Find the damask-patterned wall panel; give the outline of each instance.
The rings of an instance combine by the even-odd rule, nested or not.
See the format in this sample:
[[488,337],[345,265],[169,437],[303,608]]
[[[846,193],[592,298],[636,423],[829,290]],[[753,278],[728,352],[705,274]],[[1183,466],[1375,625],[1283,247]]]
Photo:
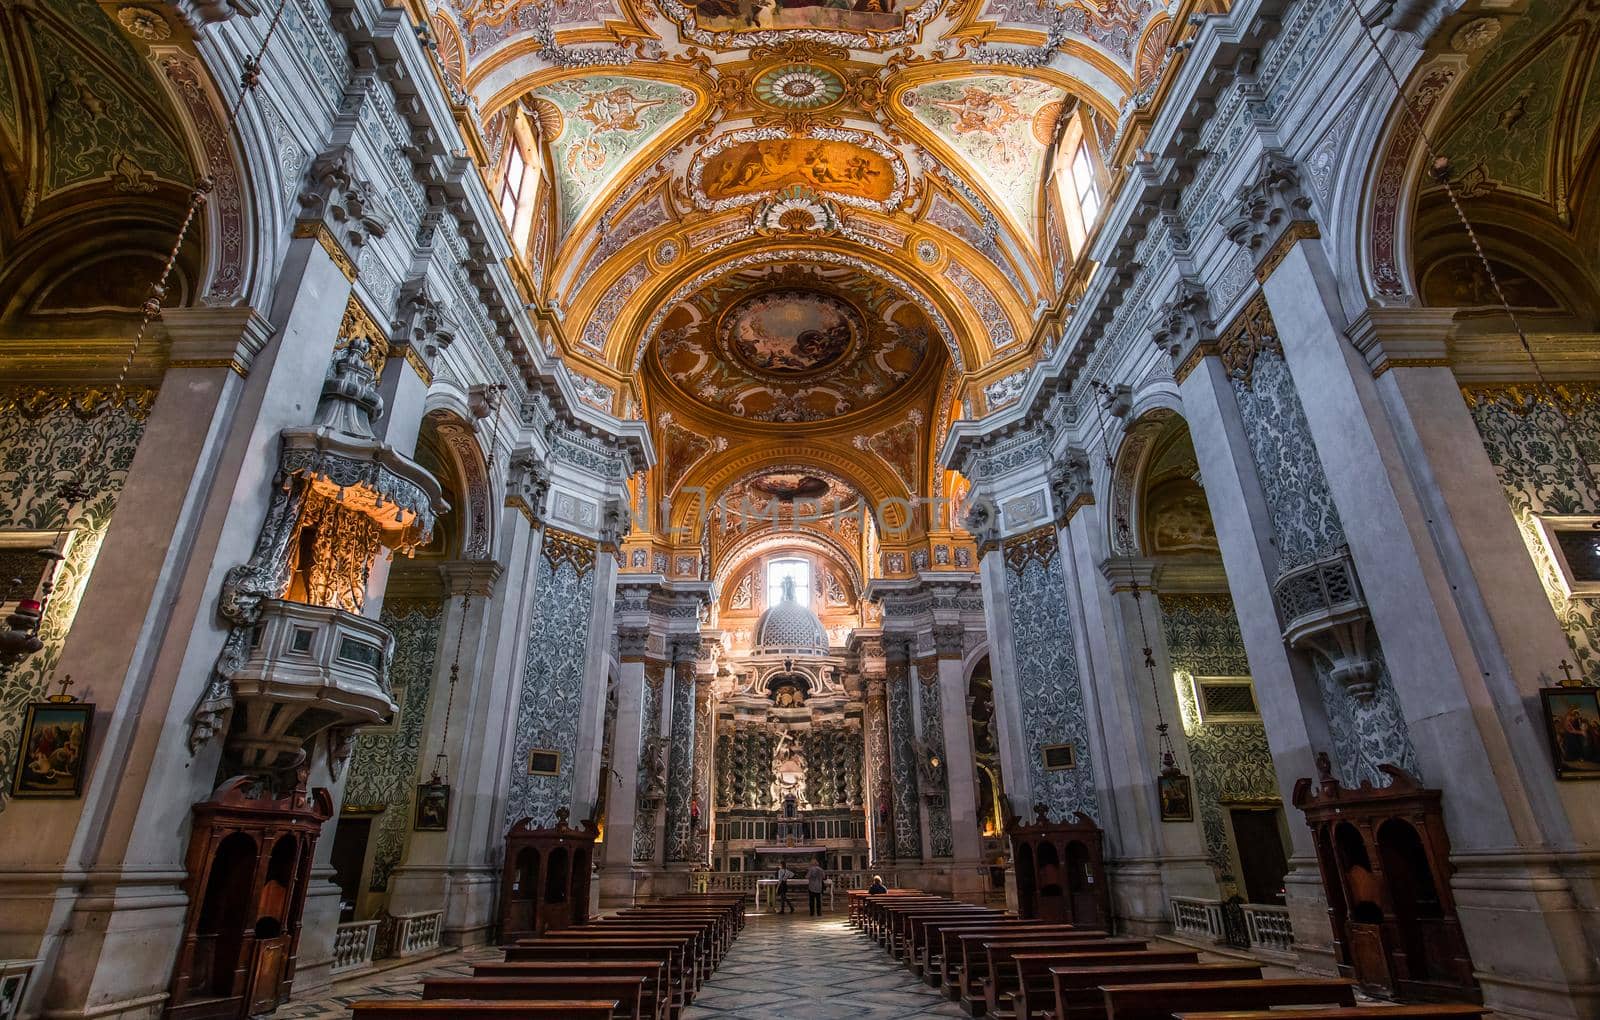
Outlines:
[[940,690],[936,667],[918,667],[920,721],[924,746],[924,753],[937,756],[946,765],[941,769],[940,800],[929,806],[929,825],[930,857],[952,857],[954,853],[951,816],[949,808],[948,761],[945,748]]
[[1593,437],[1600,436],[1600,386],[1563,387],[1566,397],[1561,412],[1533,387],[1498,387],[1469,390],[1465,395],[1486,452],[1497,473],[1511,509],[1555,613],[1570,642],[1580,674],[1593,682],[1600,679],[1600,598],[1567,595],[1561,570],[1549,552],[1538,522],[1538,515],[1587,515],[1600,513],[1600,497],[1588,472],[1581,469],[1580,460],[1593,464],[1600,460]]
[[868,793],[874,852],[879,857],[891,856],[889,844],[893,837],[893,828],[889,821],[893,801],[890,762],[887,709],[884,699],[869,693],[864,714],[866,752],[869,758],[873,788]]
[[[1268,508],[1280,557],[1279,573],[1336,554],[1347,541],[1293,378],[1278,348],[1268,318],[1269,342],[1244,361],[1249,370],[1233,372],[1233,383],[1247,438]],[[1311,654],[1329,724],[1334,772],[1347,786],[1366,781],[1385,787],[1390,781],[1376,766],[1391,762],[1418,776],[1416,758],[1392,680],[1383,664],[1380,644],[1376,634],[1369,635],[1369,646],[1379,664],[1376,693],[1368,700],[1353,698],[1331,675],[1331,665],[1321,654]]]
[[670,727],[670,761],[668,774],[666,804],[666,861],[689,861],[694,859],[689,807],[695,784],[694,766],[696,735],[695,702],[696,680],[691,666],[681,670],[676,669],[672,682],[672,701]]
[[893,808],[894,843],[893,854],[897,859],[910,860],[921,857],[922,847],[920,823],[918,782],[914,763],[916,755],[912,700],[908,665],[892,664],[888,667],[887,708],[890,749],[890,791]]
[[[71,473],[82,470],[80,480],[93,495],[78,506],[55,581],[56,585],[39,632],[45,647],[16,666],[0,693],[0,781],[13,773],[15,747],[27,703],[41,698],[58,662],[138,444],[154,393],[146,390],[132,390],[119,408],[111,413],[105,395],[94,391],[43,391],[19,388],[0,390],[0,529],[38,531],[61,527],[65,510],[58,496],[60,483]],[[11,598],[11,592],[0,592],[0,598]]]
[[664,678],[658,667],[647,665],[642,697],[639,763],[636,791],[636,810],[632,846],[632,858],[634,862],[647,863],[653,860],[656,848],[654,799],[659,793],[658,788],[662,782],[658,751],[661,745],[658,738]]
[[383,807],[373,827],[373,862],[368,888],[375,893],[385,891],[390,874],[399,862],[412,818],[412,806],[423,747],[424,727],[436,664],[444,608],[437,602],[385,603],[380,621],[395,634],[396,646],[390,673],[391,688],[401,707],[392,725],[358,735],[343,796],[344,809]]
[[[570,804],[586,663],[586,649],[594,601],[595,574],[595,546],[585,540],[547,529],[542,543],[533,616],[517,708],[517,719],[505,824],[507,828],[523,818],[532,818],[534,826],[554,826],[557,809]],[[529,752],[535,748],[560,750],[559,774],[554,776],[529,774]]]
[[[1052,526],[1010,542],[1005,549],[1007,598],[1012,620],[1018,693],[1034,800],[1047,806],[1053,819],[1081,812],[1095,819],[1099,814],[1084,697],[1058,540]],[[1072,744],[1076,763],[1070,768],[1045,769],[1042,756],[1044,746]]]
[[1208,859],[1219,875],[1230,871],[1229,833],[1224,802],[1265,802],[1279,800],[1279,789],[1264,726],[1258,722],[1203,723],[1198,708],[1193,678],[1201,676],[1249,676],[1249,667],[1232,600],[1226,595],[1160,595],[1164,633],[1183,717],[1198,810]]

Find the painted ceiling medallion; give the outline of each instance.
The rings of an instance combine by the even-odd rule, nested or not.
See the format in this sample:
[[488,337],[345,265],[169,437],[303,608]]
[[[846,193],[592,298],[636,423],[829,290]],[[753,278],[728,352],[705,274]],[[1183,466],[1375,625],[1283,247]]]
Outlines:
[[789,64],[770,69],[757,78],[752,88],[755,98],[766,105],[783,110],[815,110],[837,103],[844,95],[844,84],[838,75],[824,67],[802,64]]
[[830,490],[829,481],[814,474],[774,472],[751,479],[750,487],[758,492],[785,501],[817,499],[828,494]]
[[720,327],[720,345],[745,365],[759,373],[789,376],[818,372],[838,362],[866,330],[860,314],[844,300],[824,292],[790,289],[781,289],[754,294],[739,301],[724,315]]

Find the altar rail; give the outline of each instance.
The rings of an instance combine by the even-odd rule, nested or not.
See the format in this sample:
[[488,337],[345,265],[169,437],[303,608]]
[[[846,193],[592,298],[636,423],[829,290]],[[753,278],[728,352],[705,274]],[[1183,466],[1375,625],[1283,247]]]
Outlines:
[[337,926],[334,945],[331,973],[338,974],[369,967],[373,962],[380,920],[341,923]]
[[434,910],[395,915],[394,952],[395,957],[406,957],[420,954],[439,948],[441,944],[442,910]]
[[[709,878],[709,889],[718,892],[741,892],[754,896],[757,890],[757,880],[773,878],[773,871],[750,871],[746,872],[711,872]],[[873,875],[880,875],[890,888],[896,885],[896,873],[867,870],[850,870],[846,871],[829,871],[825,873],[834,881],[834,888],[839,891],[869,888]],[[797,893],[804,882],[804,876],[802,871],[794,880]]]
[[[1245,903],[1239,907],[1243,917],[1244,933],[1249,949],[1284,954],[1293,953],[1294,933],[1287,908],[1279,905]],[[1225,915],[1227,907],[1222,900],[1188,897],[1171,897],[1174,932],[1224,945],[1230,941]]]

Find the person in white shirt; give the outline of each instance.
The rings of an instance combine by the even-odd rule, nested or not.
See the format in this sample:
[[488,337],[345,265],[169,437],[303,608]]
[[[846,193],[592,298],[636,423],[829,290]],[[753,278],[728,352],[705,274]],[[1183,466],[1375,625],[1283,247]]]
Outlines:
[[780,864],[777,874],[778,883],[777,892],[779,913],[788,912],[794,912],[794,907],[788,898],[789,884],[790,879],[794,877],[794,873],[789,870],[785,864]]

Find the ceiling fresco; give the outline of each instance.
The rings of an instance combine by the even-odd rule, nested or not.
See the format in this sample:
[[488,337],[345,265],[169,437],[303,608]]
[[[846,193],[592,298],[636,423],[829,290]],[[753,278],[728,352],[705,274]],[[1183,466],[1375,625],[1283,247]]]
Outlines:
[[606,75],[562,80],[531,91],[543,134],[548,138],[559,182],[559,219],[562,232],[569,229],[630,158],[695,105],[694,92],[677,84],[632,77]]
[[[746,496],[779,500],[851,478],[875,499],[960,483],[933,472],[932,455],[957,408],[989,406],[982,397],[1050,335],[1047,319],[1067,315],[1061,267],[1051,266],[1043,174],[1066,117],[1089,116],[1104,159],[1116,144],[1118,115],[1167,68],[1163,7],[1147,0],[427,0],[444,78],[465,95],[464,108],[485,122],[490,181],[506,163],[511,126],[534,139],[554,187],[538,189],[538,223],[526,251],[529,308],[550,326],[550,345],[571,363],[585,402],[649,419],[659,461],[638,487],[653,496],[736,484]],[[645,564],[694,553],[649,513],[640,513]]]
[[938,345],[925,313],[888,285],[853,268],[779,265],[747,268],[715,280],[670,309],[655,337],[655,358],[666,378],[701,406],[744,419],[773,422],[816,422],[856,412],[888,396],[909,380]]
[[1035,221],[1044,159],[1064,106],[1065,90],[1044,82],[1009,76],[991,75],[933,82],[910,89],[902,98],[903,105],[969,163],[1021,224]]

